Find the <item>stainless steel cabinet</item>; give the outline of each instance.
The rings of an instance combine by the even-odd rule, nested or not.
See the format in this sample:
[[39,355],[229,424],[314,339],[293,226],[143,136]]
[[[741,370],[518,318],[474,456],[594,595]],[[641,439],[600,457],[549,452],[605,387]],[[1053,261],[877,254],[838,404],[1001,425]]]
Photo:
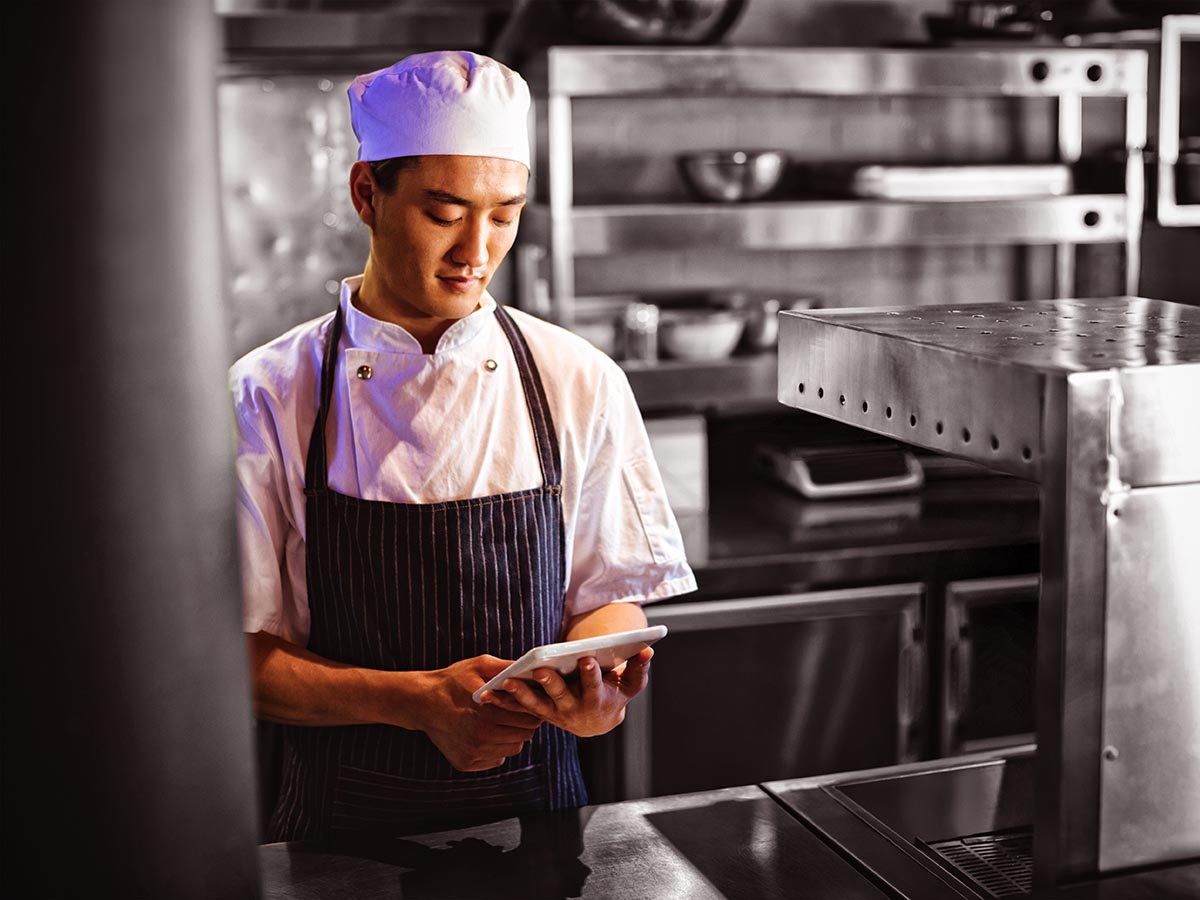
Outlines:
[[613,733],[618,743],[619,794],[628,799],[898,763],[919,758],[927,729],[924,588],[921,584],[899,584],[721,601],[675,603],[647,607],[648,621],[671,628],[654,662],[650,688],[629,706],[624,726]]
[[971,579],[947,583],[942,610],[944,622],[941,672],[940,755],[946,756],[1032,742],[1035,729],[1034,680],[1036,669],[1036,638],[1039,577],[1029,576]]

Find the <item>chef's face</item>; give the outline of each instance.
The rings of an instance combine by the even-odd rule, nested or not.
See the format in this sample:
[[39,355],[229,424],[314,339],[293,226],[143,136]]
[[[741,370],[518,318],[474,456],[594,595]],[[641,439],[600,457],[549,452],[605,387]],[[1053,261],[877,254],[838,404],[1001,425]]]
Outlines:
[[371,175],[367,163],[357,163],[351,174],[352,193],[361,218],[371,229],[370,269],[379,295],[372,302],[385,304],[391,316],[406,320],[450,320],[464,317],[476,309],[487,284],[513,244],[526,195],[529,170],[517,161],[486,157],[438,155],[421,157],[399,171],[394,190],[385,193]]

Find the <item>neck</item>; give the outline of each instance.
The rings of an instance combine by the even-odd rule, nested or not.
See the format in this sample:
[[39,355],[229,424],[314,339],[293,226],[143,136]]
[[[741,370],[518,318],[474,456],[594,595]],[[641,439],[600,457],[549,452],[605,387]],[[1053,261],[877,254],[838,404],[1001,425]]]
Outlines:
[[439,341],[444,332],[457,320],[436,318],[418,313],[388,288],[369,258],[362,281],[351,302],[360,310],[375,319],[397,325],[403,328],[419,342],[423,353],[433,354]]

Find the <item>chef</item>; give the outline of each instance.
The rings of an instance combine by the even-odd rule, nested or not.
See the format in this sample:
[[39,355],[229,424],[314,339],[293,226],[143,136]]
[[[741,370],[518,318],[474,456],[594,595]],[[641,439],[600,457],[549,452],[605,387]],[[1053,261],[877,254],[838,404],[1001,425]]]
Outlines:
[[361,149],[348,177],[352,202],[372,239],[363,273],[343,280],[337,309],[249,353],[229,370],[238,427],[239,536],[252,683],[258,717],[286,725],[280,796],[268,827],[273,841],[430,832],[535,810],[571,808],[586,803],[575,738],[605,733],[622,722],[626,703],[647,685],[651,650],[644,650],[620,672],[601,673],[593,659],[582,660],[575,679],[542,669],[535,685],[510,681],[477,705],[471,693],[532,646],[644,627],[641,604],[696,589],[633,395],[620,368],[577,335],[492,300],[487,284],[513,244],[529,184],[528,89],[521,76],[490,58],[467,52],[422,53],[355,79],[349,90],[351,121]]

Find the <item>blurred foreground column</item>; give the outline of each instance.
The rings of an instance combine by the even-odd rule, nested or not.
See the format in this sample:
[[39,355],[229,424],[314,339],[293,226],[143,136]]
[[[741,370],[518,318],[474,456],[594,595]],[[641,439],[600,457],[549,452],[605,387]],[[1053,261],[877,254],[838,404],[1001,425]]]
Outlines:
[[236,577],[226,328],[222,317],[215,118],[216,21],[210,3],[149,0],[70,1],[41,8],[36,30],[10,32],[10,45],[23,61],[10,67],[9,176],[6,232],[17,231],[16,247],[8,246],[4,305],[2,630],[4,643],[3,763],[3,891],[10,896],[110,896],[126,898],[255,897],[258,891],[252,725]]

